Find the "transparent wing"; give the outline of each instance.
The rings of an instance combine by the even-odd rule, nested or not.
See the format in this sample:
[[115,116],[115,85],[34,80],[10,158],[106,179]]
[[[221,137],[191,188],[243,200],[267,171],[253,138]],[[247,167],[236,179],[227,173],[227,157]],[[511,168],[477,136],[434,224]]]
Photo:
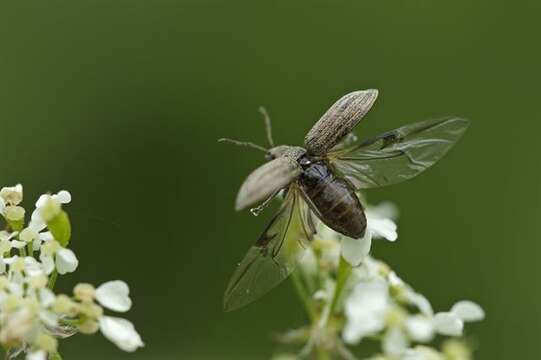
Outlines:
[[256,243],[252,246],[237,268],[230,281],[224,296],[224,310],[231,311],[246,305],[262,296],[289,276],[304,253],[311,234],[310,225],[303,223],[306,212],[306,205],[300,195],[296,184],[291,184],[280,210],[275,215]]
[[342,148],[338,146],[328,154],[328,159],[334,169],[345,177],[358,189],[386,186],[407,180],[419,174],[442,158],[464,133],[469,125],[469,121],[461,118],[443,118],[445,119],[430,120],[407,125],[376,137],[349,148]]

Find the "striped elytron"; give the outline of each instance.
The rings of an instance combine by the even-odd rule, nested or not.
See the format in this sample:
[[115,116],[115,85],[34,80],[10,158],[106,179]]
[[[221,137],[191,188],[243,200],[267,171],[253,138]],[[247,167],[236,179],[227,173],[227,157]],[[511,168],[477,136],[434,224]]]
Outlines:
[[378,91],[373,89],[349,93],[336,101],[306,135],[303,147],[280,145],[274,147],[269,117],[263,109],[270,149],[251,143],[227,139],[220,140],[251,147],[265,151],[268,162],[250,174],[241,187],[236,200],[236,209],[241,210],[258,203],[264,202],[252,212],[258,212],[281,191],[285,191],[284,200],[278,212],[239,265],[230,281],[224,297],[225,310],[232,310],[243,306],[260,297],[286,278],[293,270],[315,232],[315,222],[319,220],[332,229],[352,238],[363,238],[366,228],[366,220],[363,207],[356,194],[357,190],[394,184],[412,178],[434,164],[452,147],[470,125],[467,120],[454,117],[420,122],[404,126],[363,142],[357,142],[351,131],[370,109],[377,97]]

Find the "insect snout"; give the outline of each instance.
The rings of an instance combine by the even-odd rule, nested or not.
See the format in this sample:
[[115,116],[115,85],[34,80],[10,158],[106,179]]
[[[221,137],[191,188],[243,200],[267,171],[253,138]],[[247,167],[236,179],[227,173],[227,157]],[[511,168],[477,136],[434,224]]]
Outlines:
[[265,154],[265,157],[266,161],[270,161],[275,159],[276,158],[274,154],[273,155],[271,151],[267,151]]

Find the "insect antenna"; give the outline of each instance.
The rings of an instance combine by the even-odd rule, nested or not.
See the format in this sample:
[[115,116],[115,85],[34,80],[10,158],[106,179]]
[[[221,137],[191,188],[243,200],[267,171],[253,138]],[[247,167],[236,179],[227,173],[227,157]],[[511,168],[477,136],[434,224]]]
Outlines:
[[262,115],[265,123],[267,139],[271,148],[275,146],[274,143],[272,135],[272,131],[271,120],[269,115],[265,108],[261,105],[258,110]]
[[248,147],[256,149],[267,153],[267,149],[259,145],[249,142],[240,141],[228,138],[221,138],[217,140],[219,141],[217,142],[222,142],[229,143],[240,146]]

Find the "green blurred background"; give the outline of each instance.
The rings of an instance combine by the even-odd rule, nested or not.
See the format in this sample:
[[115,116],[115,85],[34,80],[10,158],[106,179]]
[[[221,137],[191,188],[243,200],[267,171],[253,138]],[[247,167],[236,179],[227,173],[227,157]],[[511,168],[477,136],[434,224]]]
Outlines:
[[268,359],[273,350],[271,332],[302,324],[306,319],[288,282],[251,306],[234,313],[222,313],[222,294],[233,269],[270,217],[270,210],[257,218],[233,211],[234,197],[245,175],[262,162],[262,153],[215,143],[218,137],[229,136],[265,143],[263,127],[256,107],[266,105],[274,121],[275,138],[282,143],[300,144],[307,130],[338,97],[354,89],[379,88],[381,98],[356,131],[362,138],[418,120],[453,114],[470,118],[473,124],[461,143],[437,166],[408,183],[368,192],[370,201],[394,200],[401,209],[398,243],[376,242],[372,254],[383,259],[442,311],[463,297],[482,303],[488,315],[486,321],[467,327],[480,359],[539,359],[541,239],[540,133],[540,2],[531,0],[385,1],[354,0],[238,1],[203,0],[53,1],[4,1],[0,6],[0,144],[2,160],[1,185],[24,183],[27,207],[41,192],[70,189],[75,201],[68,207],[74,226],[73,247],[81,261],[79,270],[59,282],[65,292],[79,281],[99,282],[120,278],[130,283],[135,306],[128,316],[135,323],[147,346],[134,354],[124,354],[101,337],[77,336],[61,344],[66,359]]

